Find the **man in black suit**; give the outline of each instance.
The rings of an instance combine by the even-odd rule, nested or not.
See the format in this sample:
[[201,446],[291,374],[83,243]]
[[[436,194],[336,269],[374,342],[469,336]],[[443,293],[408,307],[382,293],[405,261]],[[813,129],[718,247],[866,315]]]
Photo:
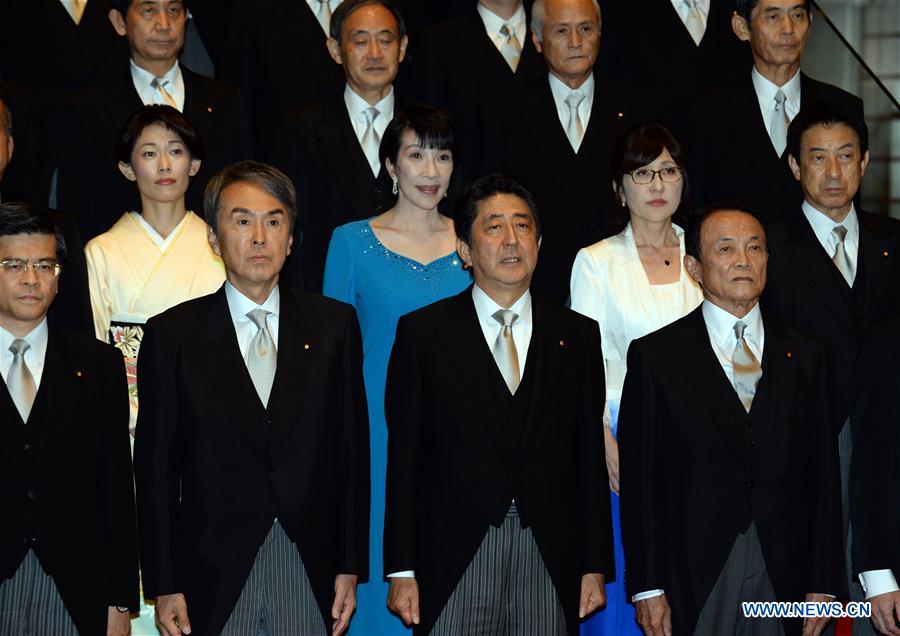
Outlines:
[[529,83],[514,93],[494,96],[486,101],[476,136],[479,144],[480,174],[502,171],[517,178],[534,193],[543,212],[544,243],[541,261],[535,273],[534,288],[547,295],[552,302],[563,304],[568,297],[571,268],[578,249],[599,240],[610,232],[614,202],[610,179],[610,150],[616,137],[630,125],[644,119],[646,105],[631,92],[607,82],[592,72],[600,41],[600,13],[596,0],[536,0],[532,10],[532,41],[549,68],[549,74]]
[[225,262],[227,283],[215,294],[184,303],[148,321],[139,364],[142,403],[135,446],[135,469],[145,597],[157,599],[157,624],[165,634],[255,634],[265,623],[267,633],[315,634],[342,633],[354,611],[356,582],[367,577],[369,494],[368,424],[361,366],[361,341],[356,316],[349,306],[279,285],[279,272],[290,249],[297,206],[293,186],[282,172],[259,162],[242,162],[226,168],[207,186],[205,211],[213,249]]
[[128,65],[120,58],[119,74],[115,78],[87,89],[72,97],[69,133],[63,141],[58,162],[58,206],[76,215],[82,237],[87,240],[107,230],[126,210],[139,210],[140,200],[134,185],[121,177],[114,154],[115,141],[121,128],[142,105],[155,103],[171,105],[181,111],[196,129],[205,146],[207,156],[186,195],[188,209],[201,210],[203,186],[211,176],[232,162],[250,157],[251,149],[245,112],[239,92],[221,82],[195,74],[178,64],[178,55],[183,45],[188,2],[184,0],[115,0],[108,18],[116,32],[128,41],[131,56]]
[[59,272],[67,256],[65,243],[49,215],[29,203],[0,203],[0,369],[3,381],[0,390],[0,434],[3,460],[0,464],[0,503],[4,516],[0,534],[0,634],[129,634],[129,613],[138,609],[138,556],[128,428],[127,390],[121,353],[91,337],[47,326],[46,314],[56,294]]
[[[838,459],[830,421],[822,349],[814,340],[761,314],[758,301],[767,281],[766,235],[761,224],[741,203],[714,204],[700,214],[686,237],[685,269],[703,289],[704,303],[687,316],[631,344],[619,418],[622,527],[628,572],[627,585],[636,607],[637,620],[647,634],[800,634],[800,621],[750,618],[742,615],[741,601],[827,601],[842,588]],[[828,619],[806,619],[803,635],[819,634]]]
[[462,293],[400,318],[387,376],[386,409],[389,437],[384,558],[390,584],[388,605],[420,634],[502,633],[556,635],[577,633],[578,620],[605,603],[605,580],[613,577],[612,533],[602,430],[603,374],[599,332],[596,323],[529,292],[541,240],[541,229],[534,197],[512,178],[493,175],[476,180],[462,196],[455,224],[460,255],[473,272],[475,285]]
[[[59,327],[89,335],[95,334],[91,309],[86,266],[82,241],[71,215],[55,210],[47,210],[49,215],[62,233],[67,247],[68,256],[65,269],[59,274],[59,292],[47,316],[52,327]],[[21,197],[21,192],[14,189],[11,195],[7,188],[8,170],[12,161],[17,139],[18,119],[15,125],[11,109],[7,107],[6,95],[0,86],[0,200],[15,200],[17,194]],[[34,140],[34,135],[27,135],[26,140]]]
[[510,95],[520,85],[546,75],[546,67],[529,36],[526,11],[521,0],[479,0],[462,15],[434,26],[423,35],[413,63],[414,77],[412,88],[416,98],[449,111],[453,114],[458,163],[465,165],[472,163],[482,147],[475,135],[478,115],[487,96],[493,94]]
[[[899,301],[894,254],[900,232],[900,221],[857,209],[853,201],[868,163],[868,132],[865,124],[854,115],[835,106],[824,104],[802,111],[791,124],[788,134],[789,165],[803,192],[804,202],[787,219],[771,228],[771,282],[763,299],[767,310],[816,337],[824,346],[829,377],[830,397],[834,407],[833,429],[839,444],[844,509],[845,535],[850,532],[847,488],[852,450],[851,427],[846,424],[852,408],[851,399],[859,352],[868,339],[867,333],[872,323],[896,310]],[[860,600],[865,596],[857,580],[847,577],[851,599]],[[862,630],[868,628],[868,621],[859,621]]]
[[701,96],[692,107],[687,143],[694,201],[701,205],[726,197],[737,197],[752,205],[766,223],[778,220],[792,213],[802,203],[802,194],[787,165],[786,134],[789,123],[800,112],[821,103],[836,103],[863,120],[863,103],[859,98],[831,85],[813,80],[800,71],[801,57],[810,31],[811,19],[808,0],[736,0],[737,11],[732,20],[733,30],[739,39],[748,42],[753,55],[753,68],[738,80],[736,87]]
[[859,366],[851,416],[853,435],[853,452],[849,484],[850,516],[853,530],[851,572],[861,582],[866,598],[872,605],[872,620],[878,633],[894,635],[900,634],[900,586],[896,583],[900,571],[900,489],[897,484],[900,452],[900,368],[900,322],[895,316],[873,328],[859,359]]
[[297,188],[300,219],[295,236],[298,246],[302,236],[302,249],[286,264],[285,281],[312,291],[321,291],[327,250],[333,230],[342,224],[380,214],[394,205],[391,180],[379,160],[379,143],[398,106],[393,83],[405,54],[407,41],[404,19],[390,0],[344,0],[331,17],[328,51],[346,75],[345,87],[326,99],[289,114],[284,122],[275,153],[274,163],[291,177]]

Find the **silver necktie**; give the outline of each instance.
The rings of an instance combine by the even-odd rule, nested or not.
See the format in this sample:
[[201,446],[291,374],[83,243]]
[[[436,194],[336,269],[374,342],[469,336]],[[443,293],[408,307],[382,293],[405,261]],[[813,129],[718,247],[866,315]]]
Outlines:
[[23,422],[27,422],[34,402],[37,390],[34,378],[24,359],[24,354],[31,346],[23,339],[14,339],[8,350],[13,353],[13,360],[7,376],[7,388],[22,418]]
[[573,149],[576,153],[580,147],[584,132],[583,125],[578,112],[579,107],[585,97],[580,91],[572,91],[566,99],[565,102],[569,109],[569,119],[566,134]]
[[518,318],[517,314],[510,310],[501,309],[494,313],[492,317],[499,322],[502,326],[494,345],[492,352],[499,369],[511,393],[515,394],[520,382],[520,375],[518,357],[513,336],[512,327]]
[[772,116],[770,136],[774,147],[779,157],[783,156],[787,141],[787,131],[790,122],[786,112],[786,94],[779,88],[774,97],[775,103],[775,108]]
[[375,177],[377,177],[380,171],[379,150],[381,139],[374,125],[375,120],[379,117],[380,111],[372,106],[364,110],[363,113],[366,120],[366,126],[361,139],[361,145]]
[[522,46],[517,36],[514,28],[507,24],[503,24],[499,32],[504,39],[500,52],[514,73],[515,73],[520,60],[521,54]]
[[706,28],[706,20],[699,8],[697,0],[684,0],[684,4],[687,8],[687,14],[682,16],[687,29],[697,46],[699,46],[704,36]]
[[847,232],[847,228],[842,225],[838,225],[833,228],[832,233],[836,243],[834,254],[832,260],[839,271],[849,286],[853,286],[855,275],[854,267],[850,261],[845,249],[845,240]]
[[165,87],[169,84],[169,80],[162,80],[159,78],[154,78],[151,82],[151,86],[156,89],[165,104],[177,109],[178,108],[177,103],[173,96]]
[[247,358],[247,367],[259,397],[264,406],[267,406],[276,371],[277,361],[277,352],[266,322],[267,316],[271,313],[258,307],[245,315],[257,326],[258,330],[251,340]]
[[332,14],[329,0],[317,0],[319,6],[316,15],[318,21],[325,32],[326,36],[330,36],[330,22]]
[[732,357],[733,371],[733,382],[734,388],[746,411],[749,412],[753,401],[757,385],[762,375],[761,366],[749,347],[744,337],[746,325],[743,321],[739,320],[734,324],[734,331],[737,341]]

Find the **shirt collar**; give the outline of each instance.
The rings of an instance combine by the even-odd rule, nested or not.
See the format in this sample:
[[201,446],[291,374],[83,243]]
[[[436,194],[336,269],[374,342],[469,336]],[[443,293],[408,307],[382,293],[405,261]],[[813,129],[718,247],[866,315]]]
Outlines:
[[578,89],[571,89],[557,77],[549,72],[549,82],[554,101],[558,104],[564,103],[569,94],[576,90],[584,94],[585,98],[583,105],[591,106],[593,101],[594,96],[595,82],[593,74],[590,74],[583,84]]
[[225,292],[226,298],[233,323],[237,323],[242,320],[249,320],[246,314],[255,309],[260,308],[265,310],[276,316],[279,316],[280,306],[280,295],[279,286],[276,284],[269,296],[263,304],[259,304],[247,297],[233,286],[230,282],[226,281],[225,286]]
[[734,326],[737,320],[742,320],[746,325],[744,336],[753,350],[759,351],[763,333],[763,325],[759,302],[743,318],[739,318],[704,298],[702,305],[702,313],[708,331],[721,350],[726,351],[732,350],[736,341]]
[[[473,301],[479,321],[483,324],[496,328],[501,324],[492,317],[496,311],[507,308],[502,307],[491,298],[476,284],[474,284],[472,290]],[[532,304],[530,290],[526,290],[524,294],[512,305],[508,308],[519,316],[517,320],[526,323],[531,323],[532,311],[531,312]]]
[[[345,104],[349,114],[353,118],[361,117],[363,113],[371,105],[350,88],[350,84],[345,84],[344,97]],[[374,105],[386,122],[393,118],[395,97],[392,85],[387,95]]]
[[478,3],[476,8],[484,24],[486,32],[493,38],[497,36],[504,24],[510,24],[515,31],[516,36],[523,46],[528,35],[526,16],[524,5],[520,5],[518,9],[511,19],[507,20],[502,19],[481,3]]
[[835,222],[825,214],[819,211],[814,207],[808,201],[804,200],[802,207],[803,213],[809,223],[820,243],[824,245],[831,245],[833,241],[832,236],[832,232],[835,227],[842,224],[847,230],[847,234],[844,240],[854,240],[859,234],[859,225],[858,216],[855,209],[855,205],[852,201],[850,210],[842,222]]
[[[38,360],[42,360],[45,358],[49,334],[47,320],[45,316],[38,325],[28,334],[22,337],[30,346]],[[5,355],[11,355],[9,348],[11,344],[17,337],[12,334],[2,327],[0,327],[0,354]]]
[[[709,13],[710,7],[710,0],[694,0],[696,4],[698,9],[706,15],[710,14]],[[676,10],[678,10],[685,5],[687,0],[671,0],[672,4]]]
[[[130,65],[133,81],[143,87],[150,87],[151,83],[157,77],[145,69],[139,66],[131,58]],[[180,84],[181,70],[177,61],[164,75],[160,77],[160,81],[168,81],[167,90],[177,89]]]
[[763,76],[754,66],[751,71],[752,82],[760,104],[767,110],[772,110],[774,107],[775,96],[779,88],[783,91],[790,106],[795,110],[799,110],[801,95],[801,79],[799,69],[790,80],[780,87],[776,85]]

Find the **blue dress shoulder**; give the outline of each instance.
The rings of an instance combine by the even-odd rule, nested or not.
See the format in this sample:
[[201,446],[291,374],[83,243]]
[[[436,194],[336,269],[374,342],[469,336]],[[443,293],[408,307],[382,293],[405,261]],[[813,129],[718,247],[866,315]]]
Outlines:
[[327,254],[323,289],[325,295],[352,305],[356,309],[361,327],[364,357],[363,366],[369,413],[371,466],[370,567],[369,583],[359,586],[357,611],[351,622],[350,633],[356,636],[405,636],[409,633],[400,620],[388,611],[386,605],[388,586],[383,580],[382,544],[384,513],[387,447],[387,432],[384,411],[384,392],[388,362],[395,336],[397,322],[402,315],[463,291],[472,281],[456,251],[425,265],[387,249],[377,240],[368,219],[343,225],[334,231]]

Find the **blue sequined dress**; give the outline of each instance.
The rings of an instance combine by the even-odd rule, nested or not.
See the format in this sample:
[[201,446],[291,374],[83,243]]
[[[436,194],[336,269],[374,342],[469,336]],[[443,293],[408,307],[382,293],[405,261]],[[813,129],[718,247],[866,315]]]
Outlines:
[[462,261],[455,252],[425,265],[387,249],[377,240],[368,219],[343,225],[334,231],[328,251],[323,288],[325,295],[354,305],[361,325],[364,357],[363,366],[369,413],[371,460],[370,558],[369,581],[358,588],[358,608],[351,622],[350,633],[359,636],[409,635],[401,621],[386,609],[388,585],[383,581],[382,545],[387,451],[387,434],[384,411],[384,395],[387,367],[398,320],[402,315],[463,291],[471,282],[470,276],[462,267]]

